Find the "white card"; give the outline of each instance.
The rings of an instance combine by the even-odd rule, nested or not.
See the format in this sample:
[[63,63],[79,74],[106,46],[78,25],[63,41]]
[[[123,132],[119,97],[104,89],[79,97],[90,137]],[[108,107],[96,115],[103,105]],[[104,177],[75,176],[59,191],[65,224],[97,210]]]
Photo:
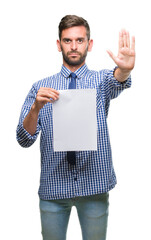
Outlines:
[[96,89],[71,89],[69,90],[60,90],[59,99],[53,103],[53,127],[54,147],[54,151],[88,151],[86,150],[97,151],[97,129],[96,106]]

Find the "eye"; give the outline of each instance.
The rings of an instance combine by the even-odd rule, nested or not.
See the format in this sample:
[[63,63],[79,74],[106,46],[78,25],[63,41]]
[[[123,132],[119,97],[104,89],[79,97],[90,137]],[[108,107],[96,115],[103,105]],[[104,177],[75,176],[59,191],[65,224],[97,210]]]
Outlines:
[[71,40],[69,39],[63,39],[64,42],[67,43],[67,44],[71,42]]
[[76,41],[79,43],[83,43],[83,39],[80,38]]

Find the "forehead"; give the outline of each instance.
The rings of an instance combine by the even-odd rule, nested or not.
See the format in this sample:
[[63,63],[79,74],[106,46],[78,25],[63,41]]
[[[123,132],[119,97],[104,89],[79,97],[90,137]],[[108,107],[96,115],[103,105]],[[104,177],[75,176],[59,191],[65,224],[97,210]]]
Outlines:
[[83,26],[77,26],[73,27],[66,29],[63,30],[62,33],[61,37],[62,39],[67,38],[73,39],[76,38],[85,38],[86,36],[86,28]]

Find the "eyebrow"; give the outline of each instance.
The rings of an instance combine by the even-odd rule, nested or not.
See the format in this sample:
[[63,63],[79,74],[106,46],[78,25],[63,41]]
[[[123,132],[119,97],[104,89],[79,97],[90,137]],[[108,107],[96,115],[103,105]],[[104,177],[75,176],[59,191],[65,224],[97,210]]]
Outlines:
[[78,37],[77,40],[81,39],[79,40],[85,40],[87,38],[82,37]]
[[[81,37],[79,37],[75,40],[80,40],[78,39],[82,40],[85,40],[87,38]],[[73,40],[70,38],[63,38],[63,41],[68,40]]]
[[72,40],[69,38],[63,38],[62,40],[64,41],[68,40]]

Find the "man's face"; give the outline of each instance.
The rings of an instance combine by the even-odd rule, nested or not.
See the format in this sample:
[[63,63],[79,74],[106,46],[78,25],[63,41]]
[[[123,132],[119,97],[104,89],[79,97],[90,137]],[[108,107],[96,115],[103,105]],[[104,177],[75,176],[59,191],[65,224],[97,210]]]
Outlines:
[[92,39],[88,41],[86,32],[86,28],[83,26],[75,26],[77,27],[72,27],[64,30],[62,31],[61,40],[60,42],[58,39],[57,43],[59,52],[60,51],[62,51],[63,59],[63,63],[66,67],[70,68],[71,67],[77,67],[77,68],[81,66],[85,63],[86,55],[87,57],[87,52],[91,50],[93,43]]

